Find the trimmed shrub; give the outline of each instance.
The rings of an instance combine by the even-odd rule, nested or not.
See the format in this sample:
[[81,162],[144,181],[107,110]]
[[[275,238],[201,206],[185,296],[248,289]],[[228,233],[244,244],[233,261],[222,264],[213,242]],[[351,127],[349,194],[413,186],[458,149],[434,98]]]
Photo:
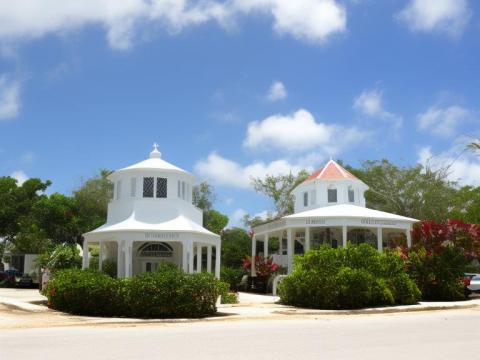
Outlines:
[[242,280],[242,278],[245,273],[245,272],[242,268],[226,267],[222,267],[221,270],[220,275],[220,279],[225,282],[229,284],[229,288],[233,291],[237,291]]
[[414,279],[421,291],[423,299],[427,300],[448,301],[452,301],[465,299],[465,287],[462,281],[464,272],[466,271],[468,260],[464,255],[462,249],[454,246],[449,246],[444,248],[441,252],[434,253],[423,248],[419,248],[409,251],[407,260],[408,272],[411,278]]
[[228,284],[222,283],[215,279],[213,275],[206,273],[187,274],[178,269],[167,266],[161,266],[157,272],[142,274],[129,279],[116,279],[98,271],[89,269],[85,270],[72,269],[55,272],[53,279],[49,282],[45,291],[49,306],[55,309],[79,315],[114,316],[153,318],[204,317],[216,313],[216,302],[220,293],[222,286],[228,289]]
[[108,316],[117,315],[121,312],[120,305],[122,302],[122,283],[96,270],[88,269],[84,270],[74,269],[66,269],[55,272],[54,277],[48,283],[44,293],[48,299],[48,306],[54,309],[80,315]]
[[294,257],[295,264],[294,271],[280,283],[278,291],[281,301],[286,304],[310,308],[333,309],[351,309],[372,306],[400,304],[415,304],[420,298],[420,293],[414,282],[407,275],[399,252],[393,252],[380,253],[369,245],[364,244],[357,246],[334,249],[324,245],[318,250],[309,251],[303,256]]

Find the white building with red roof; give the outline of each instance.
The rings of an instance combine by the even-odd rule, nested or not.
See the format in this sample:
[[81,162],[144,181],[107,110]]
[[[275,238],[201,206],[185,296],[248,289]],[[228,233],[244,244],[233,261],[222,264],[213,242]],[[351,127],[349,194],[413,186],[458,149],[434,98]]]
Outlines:
[[202,226],[203,212],[192,204],[192,194],[195,178],[190,173],[163,160],[156,144],[149,158],[133,165],[113,172],[108,178],[114,185],[113,198],[108,206],[107,222],[99,228],[84,234],[83,257],[83,268],[89,267],[89,248],[96,247],[99,251],[99,268],[106,261],[116,262],[118,277],[128,277],[144,272],[154,271],[162,263],[172,263],[190,273],[205,270],[212,272],[212,264],[214,260],[216,277],[220,276],[220,236],[209,231]]
[[[364,194],[369,188],[369,186],[331,159],[325,166],[314,172],[302,183],[293,190],[294,200],[294,213],[268,223],[253,227],[252,255],[273,256],[273,260],[280,265],[287,267],[289,274],[292,270],[292,262],[294,254],[302,254],[307,250],[316,248],[325,243],[333,247],[346,246],[349,241],[354,244],[367,243],[377,247],[380,252],[385,248],[403,244],[411,247],[411,232],[413,224],[419,220],[367,208]],[[269,255],[268,243],[271,238],[279,239],[279,250]],[[257,242],[263,242],[262,246],[257,246]],[[252,274],[255,275],[255,270],[252,265]]]

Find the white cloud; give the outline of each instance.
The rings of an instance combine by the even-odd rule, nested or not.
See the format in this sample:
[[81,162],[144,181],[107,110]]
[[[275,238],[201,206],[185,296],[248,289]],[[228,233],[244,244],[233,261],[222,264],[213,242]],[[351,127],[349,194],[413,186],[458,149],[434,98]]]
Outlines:
[[345,127],[334,124],[329,124],[317,122],[311,113],[304,109],[300,109],[295,112],[287,115],[279,114],[273,115],[261,121],[255,121],[248,124],[247,133],[244,142],[244,146],[251,149],[268,148],[274,148],[286,151],[304,151],[314,149],[327,153],[331,155],[338,152],[340,149],[358,142],[365,138],[367,134],[354,127],[350,128]]
[[29,179],[29,178],[22,170],[18,170],[11,173],[10,176],[11,177],[17,180],[18,185],[22,185],[25,181]]
[[455,135],[456,129],[459,124],[470,119],[472,115],[471,111],[461,106],[453,105],[455,106],[445,107],[431,106],[425,113],[421,113],[417,116],[418,126],[421,130],[427,130],[437,136],[450,136]]
[[235,17],[258,13],[273,16],[273,28],[277,33],[290,35],[298,39],[321,43],[326,41],[331,35],[346,31],[346,9],[334,0],[232,0],[228,1],[212,0],[89,0],[75,1],[53,0],[17,0],[0,2],[0,42],[13,43],[19,40],[32,40],[52,34],[62,34],[79,30],[87,26],[100,26],[105,29],[107,41],[112,48],[122,50],[130,48],[138,32],[143,30],[150,25],[160,25],[171,33],[178,33],[187,27],[214,21],[224,27],[233,26]]
[[248,214],[244,209],[238,208],[240,209],[236,209],[229,217],[229,222],[227,226],[228,227],[230,228],[235,227],[243,227],[244,225],[242,222],[244,216]]
[[471,16],[471,12],[468,6],[467,0],[411,0],[407,6],[397,15],[398,19],[406,24],[412,31],[425,32],[437,32],[446,34],[453,37],[459,36],[463,31]]
[[465,144],[467,143],[468,139],[461,138],[456,140],[456,145],[450,149],[436,154],[433,153],[430,147],[424,147],[419,150],[418,155],[418,163],[436,169],[448,167],[449,173],[449,180],[456,181],[461,185],[469,185],[480,186],[480,161],[479,157],[473,154],[464,152]]
[[276,101],[281,100],[287,97],[287,92],[285,87],[283,83],[279,81],[273,82],[269,89],[266,98],[270,101]]
[[335,34],[345,32],[346,28],[347,17],[345,7],[337,1],[331,0],[234,0],[235,7],[242,12],[262,12],[272,15],[274,19],[274,30],[279,34],[287,34],[299,39],[317,43],[323,43],[331,36]]
[[5,75],[1,75],[0,78],[0,121],[3,119],[7,119],[16,117],[18,115],[20,107],[20,81],[11,79]]
[[252,178],[257,177],[263,178],[267,175],[274,175],[287,174],[291,172],[295,174],[305,167],[302,167],[301,164],[292,164],[288,161],[284,159],[277,160],[267,163],[260,161],[256,161],[250,164],[243,166],[233,160],[227,159],[219,155],[213,151],[206,159],[198,161],[195,166],[195,171],[201,176],[218,185],[223,185],[246,189],[250,188]]
[[383,104],[383,93],[376,89],[371,90],[364,90],[361,94],[357,96],[354,100],[353,108],[363,114],[369,117],[382,119],[390,122],[396,128],[401,128],[403,121],[402,117],[390,112],[386,111]]

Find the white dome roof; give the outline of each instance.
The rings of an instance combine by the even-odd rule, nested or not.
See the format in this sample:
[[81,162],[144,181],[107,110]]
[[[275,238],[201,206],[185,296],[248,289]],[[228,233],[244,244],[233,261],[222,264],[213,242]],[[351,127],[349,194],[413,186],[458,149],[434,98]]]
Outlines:
[[114,174],[130,171],[139,170],[147,171],[152,170],[160,170],[164,171],[182,173],[189,176],[194,177],[190,173],[166,161],[161,158],[161,153],[158,151],[157,144],[154,144],[154,150],[150,153],[150,157],[147,159],[129,166],[115,171]]

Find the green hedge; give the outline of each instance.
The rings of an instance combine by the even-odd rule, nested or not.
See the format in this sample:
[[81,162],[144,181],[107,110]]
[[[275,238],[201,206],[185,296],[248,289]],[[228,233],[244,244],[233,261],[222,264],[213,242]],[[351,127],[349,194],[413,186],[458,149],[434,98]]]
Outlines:
[[407,263],[409,276],[415,280],[422,293],[423,300],[438,301],[452,301],[465,299],[465,287],[462,280],[468,264],[467,258],[465,257],[462,249],[451,246],[447,246],[439,253],[433,253],[421,248],[409,251]]
[[228,283],[231,291],[236,291],[238,290],[243,277],[245,275],[245,271],[240,267],[237,268],[233,267],[223,267],[222,265],[220,275],[220,279],[225,282]]
[[295,257],[295,264],[294,271],[280,283],[278,291],[282,303],[302,307],[326,309],[351,309],[372,306],[402,304],[415,304],[420,298],[421,294],[416,285],[408,276],[405,271],[405,265],[398,252],[380,253],[369,245],[363,244],[361,245],[335,249],[325,246],[317,250],[309,251],[303,256]]
[[215,279],[213,275],[206,273],[187,274],[175,268],[169,267],[160,267],[159,272],[142,274],[129,279],[115,279],[96,270],[84,270],[72,269],[55,272],[53,279],[49,282],[45,292],[50,307],[59,310],[75,314],[99,316],[113,316],[151,318],[205,317],[216,313],[216,302],[221,290],[229,286]]

